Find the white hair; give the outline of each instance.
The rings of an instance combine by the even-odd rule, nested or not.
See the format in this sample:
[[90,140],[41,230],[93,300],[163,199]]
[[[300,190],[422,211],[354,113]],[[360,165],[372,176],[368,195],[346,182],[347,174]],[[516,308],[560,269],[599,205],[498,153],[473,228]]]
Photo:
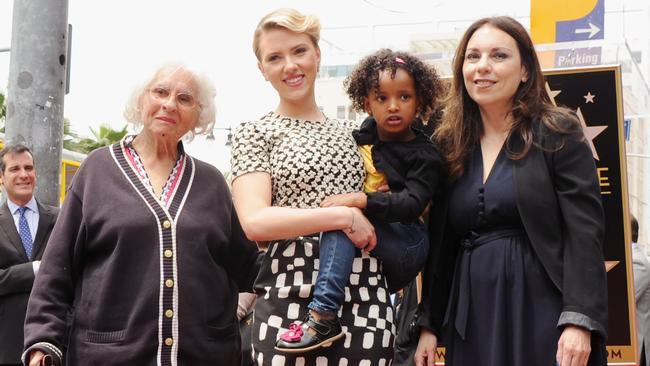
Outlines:
[[136,87],[132,92],[126,103],[123,115],[127,121],[131,123],[139,130],[143,124],[141,113],[141,106],[142,98],[150,84],[155,81],[162,72],[171,69],[183,69],[190,72],[197,87],[197,95],[200,111],[198,119],[194,128],[183,137],[188,140],[192,140],[195,135],[207,134],[212,131],[216,118],[216,109],[214,99],[216,95],[216,91],[212,82],[205,74],[196,72],[185,65],[181,63],[168,63],[158,68],[147,80]]

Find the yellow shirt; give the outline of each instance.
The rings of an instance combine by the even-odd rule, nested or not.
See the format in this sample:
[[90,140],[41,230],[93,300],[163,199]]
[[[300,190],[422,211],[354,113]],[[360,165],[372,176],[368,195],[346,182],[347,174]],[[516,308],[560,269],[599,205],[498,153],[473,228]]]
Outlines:
[[388,184],[386,175],[376,170],[375,166],[374,166],[371,153],[373,145],[359,145],[359,150],[361,154],[366,172],[366,178],[363,185],[363,191],[367,193],[370,192],[376,192],[378,187]]

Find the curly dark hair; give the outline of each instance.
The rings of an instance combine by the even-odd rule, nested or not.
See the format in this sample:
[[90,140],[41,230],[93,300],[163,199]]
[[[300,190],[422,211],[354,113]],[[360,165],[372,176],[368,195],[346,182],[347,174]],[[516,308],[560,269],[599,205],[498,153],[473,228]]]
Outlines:
[[352,106],[356,111],[365,112],[365,100],[373,90],[379,87],[379,72],[389,70],[393,79],[398,68],[406,71],[413,78],[418,102],[417,116],[424,120],[428,119],[435,110],[439,99],[445,89],[434,67],[406,52],[395,52],[389,49],[382,49],[362,59],[350,75],[345,79],[344,84],[345,89],[352,102]]

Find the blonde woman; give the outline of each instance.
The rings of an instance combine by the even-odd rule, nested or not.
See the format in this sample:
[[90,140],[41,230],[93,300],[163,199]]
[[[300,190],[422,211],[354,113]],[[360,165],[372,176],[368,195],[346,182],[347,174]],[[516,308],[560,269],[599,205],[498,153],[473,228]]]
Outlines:
[[[331,119],[324,115],[316,103],[314,85],[321,57],[318,45],[320,26],[318,18],[290,9],[280,9],[269,14],[261,20],[255,32],[253,46],[260,72],[278,93],[280,101],[277,107],[259,120],[245,123],[234,134],[232,165],[233,173],[233,195],[236,209],[246,235],[253,240],[270,243],[255,286],[259,298],[256,304],[253,337],[255,357],[259,365],[316,365],[321,363],[356,365],[388,365],[392,357],[393,331],[393,311],[379,261],[366,253],[376,246],[375,230],[359,209],[347,207],[318,208],[321,201],[329,195],[360,191],[364,176],[364,166],[351,132],[357,126],[351,121]],[[312,337],[324,339],[337,329],[328,318],[307,308],[318,269],[319,232],[342,229],[358,249],[352,274],[345,291],[347,295],[340,314],[343,324],[344,340],[306,354],[283,353],[275,349],[276,339],[288,330],[305,333]]]

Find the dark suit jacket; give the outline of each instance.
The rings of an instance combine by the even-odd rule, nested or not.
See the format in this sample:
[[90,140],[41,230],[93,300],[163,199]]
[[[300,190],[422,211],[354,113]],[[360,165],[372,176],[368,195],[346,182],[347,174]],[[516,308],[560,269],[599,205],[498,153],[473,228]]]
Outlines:
[[[11,363],[15,364],[20,363],[20,358],[23,348],[23,328],[27,305],[31,289],[35,278],[32,264],[28,259],[7,204],[0,206],[0,364]],[[53,227],[58,213],[58,208],[37,203],[39,210],[39,222],[33,246],[34,260],[40,260]]]
[[[597,322],[596,336],[601,342],[606,338],[607,316],[607,293],[602,244],[604,233],[604,218],[597,175],[591,151],[580,130],[574,130],[571,134],[561,135],[540,126],[534,137],[540,147],[534,146],[523,160],[515,160],[514,175],[517,204],[525,230],[534,250],[552,281],[562,294],[563,302],[563,312],[573,312],[585,315]],[[429,328],[440,336],[448,300],[453,290],[451,284],[460,240],[446,224],[448,202],[444,199],[433,205],[430,223],[430,237],[431,249],[424,275],[423,298],[419,314],[418,325]],[[512,151],[519,151],[523,143],[519,140],[513,139],[510,146]],[[605,351],[599,344],[599,350]]]

